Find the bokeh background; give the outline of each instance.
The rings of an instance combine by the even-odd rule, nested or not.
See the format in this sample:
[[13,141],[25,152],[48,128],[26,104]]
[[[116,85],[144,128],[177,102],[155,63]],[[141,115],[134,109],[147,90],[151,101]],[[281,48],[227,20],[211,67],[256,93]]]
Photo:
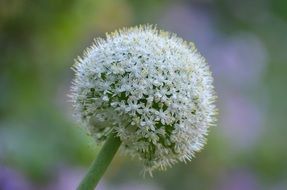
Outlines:
[[156,172],[153,178],[140,176],[141,166],[139,162],[117,154],[97,190],[187,190],[191,189],[208,190],[287,190],[287,184],[287,76],[287,0],[195,0],[189,1],[153,0],[0,0],[0,190],[70,190],[75,189],[90,163],[95,157],[100,147],[93,142],[72,118],[72,110],[67,96],[73,73],[70,68],[74,60],[95,37],[104,37],[105,32],[111,32],[121,27],[147,23],[156,24],[159,28],[173,32],[187,40],[195,42],[199,50],[207,59],[213,72],[218,99],[217,103],[220,111],[218,126],[211,128],[207,146],[189,163],[178,164],[165,172]]

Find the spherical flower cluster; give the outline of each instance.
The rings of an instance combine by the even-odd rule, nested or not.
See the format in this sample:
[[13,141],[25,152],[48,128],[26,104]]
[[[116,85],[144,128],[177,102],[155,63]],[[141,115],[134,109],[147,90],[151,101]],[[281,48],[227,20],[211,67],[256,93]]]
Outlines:
[[75,77],[71,90],[71,95],[76,115],[98,143],[104,141],[110,133],[114,133],[123,142],[121,146],[129,155],[137,157],[144,161],[145,171],[151,172],[155,169],[163,169],[178,161],[184,161],[189,160],[193,157],[195,152],[199,151],[205,143],[205,139],[209,126],[214,125],[216,109],[214,103],[215,97],[212,83],[213,79],[204,58],[199,54],[192,43],[186,42],[172,34],[158,30],[151,26],[144,26],[124,29],[108,35],[105,39],[97,39],[93,45],[85,51],[84,56],[78,59],[74,67]]

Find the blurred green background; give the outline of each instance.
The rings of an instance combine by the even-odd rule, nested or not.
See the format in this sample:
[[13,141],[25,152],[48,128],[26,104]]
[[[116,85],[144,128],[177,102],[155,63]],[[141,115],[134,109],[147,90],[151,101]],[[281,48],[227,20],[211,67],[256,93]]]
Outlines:
[[178,164],[164,172],[156,172],[154,178],[140,176],[141,166],[138,161],[117,155],[98,188],[100,190],[162,190],[187,189],[210,190],[287,190],[287,121],[286,117],[287,109],[287,76],[287,0],[194,0],[190,1],[152,0],[0,0],[0,190],[49,190],[74,190],[90,163],[94,159],[99,148],[85,133],[72,118],[72,110],[67,96],[73,73],[70,68],[74,60],[95,37],[104,37],[105,32],[111,32],[121,27],[147,23],[156,24],[159,28],[173,32],[187,40],[195,42],[200,52],[207,58],[214,76],[216,89],[219,98],[217,103],[220,110],[218,126],[211,128],[207,146],[188,164]]

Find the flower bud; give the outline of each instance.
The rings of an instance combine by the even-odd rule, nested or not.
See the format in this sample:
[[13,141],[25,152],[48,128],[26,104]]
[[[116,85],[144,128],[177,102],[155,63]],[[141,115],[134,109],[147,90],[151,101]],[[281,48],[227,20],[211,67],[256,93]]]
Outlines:
[[190,160],[196,151],[200,150],[204,145],[209,126],[214,125],[216,109],[214,104],[215,96],[213,85],[213,79],[204,58],[198,53],[193,44],[184,41],[173,34],[158,30],[149,25],[141,27],[127,28],[108,35],[105,39],[97,39],[93,45],[87,49],[82,57],[78,59],[74,66],[75,76],[71,90],[75,114],[88,130],[98,143],[103,142],[112,131],[122,142],[122,148],[125,152],[142,160],[145,166],[145,171],[151,172],[155,169],[163,169],[178,161]]

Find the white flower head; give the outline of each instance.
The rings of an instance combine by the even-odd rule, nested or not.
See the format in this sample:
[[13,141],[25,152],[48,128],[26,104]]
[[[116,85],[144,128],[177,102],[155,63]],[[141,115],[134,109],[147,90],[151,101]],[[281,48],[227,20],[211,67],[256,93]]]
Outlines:
[[185,41],[173,34],[158,30],[151,26],[139,26],[141,27],[126,28],[107,35],[106,39],[97,39],[93,45],[86,50],[83,57],[78,59],[74,67],[75,77],[71,90],[71,94],[76,116],[84,125],[97,142],[103,142],[112,131],[123,141],[121,146],[127,154],[137,157],[144,162],[145,170],[150,173],[155,169],[163,169],[178,161],[184,161],[189,160],[193,157],[195,152],[199,151],[205,143],[205,138],[209,127],[215,123],[216,108],[214,104],[215,96],[213,85],[213,79],[204,58],[199,54],[193,44]]

